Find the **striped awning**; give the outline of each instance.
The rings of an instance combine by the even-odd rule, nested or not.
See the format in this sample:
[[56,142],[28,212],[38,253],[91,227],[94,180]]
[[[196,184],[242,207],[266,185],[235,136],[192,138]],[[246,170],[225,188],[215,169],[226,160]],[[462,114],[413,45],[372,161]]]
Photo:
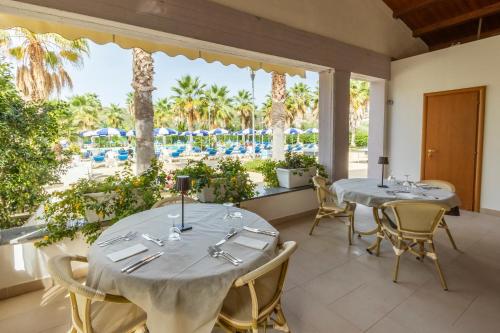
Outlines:
[[300,68],[291,67],[274,64],[255,61],[229,54],[208,52],[200,49],[188,48],[162,43],[158,43],[122,35],[114,34],[71,25],[66,22],[47,21],[29,17],[0,13],[0,29],[8,29],[18,27],[23,27],[35,33],[56,33],[67,39],[72,40],[80,38],[87,38],[98,44],[114,43],[125,49],[136,48],[140,48],[150,53],[158,52],[162,52],[172,57],[182,55],[192,60],[201,58],[210,63],[217,61],[225,65],[235,65],[241,68],[250,68],[254,70],[262,69],[267,72],[276,72],[282,74],[305,76],[305,70]]

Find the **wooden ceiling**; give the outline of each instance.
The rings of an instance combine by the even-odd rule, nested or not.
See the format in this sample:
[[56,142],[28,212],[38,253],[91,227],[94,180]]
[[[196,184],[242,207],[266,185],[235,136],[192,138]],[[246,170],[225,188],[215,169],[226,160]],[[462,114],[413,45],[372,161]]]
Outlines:
[[419,37],[428,45],[431,50],[439,49],[460,43],[464,43],[483,38],[489,37],[500,34],[500,0],[383,0],[393,11],[394,18],[401,19],[413,32],[413,37]]

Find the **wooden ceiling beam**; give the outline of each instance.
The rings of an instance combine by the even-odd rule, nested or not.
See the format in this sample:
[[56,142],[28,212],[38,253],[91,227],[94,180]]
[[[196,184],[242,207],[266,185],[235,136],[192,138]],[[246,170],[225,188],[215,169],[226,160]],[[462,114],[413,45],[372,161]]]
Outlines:
[[393,13],[393,17],[397,19],[412,13],[418,10],[423,9],[429,6],[442,1],[444,0],[422,0],[420,1],[416,1],[414,4],[400,8],[394,10]]
[[456,39],[450,40],[451,41],[441,42],[436,44],[432,44],[429,46],[429,50],[432,51],[449,47],[474,41],[498,35],[500,35],[500,28],[490,30],[486,31],[480,33],[479,38],[478,37],[477,33],[471,34],[467,36]]
[[500,3],[494,3],[496,4],[489,5],[482,8],[465,13],[445,20],[441,21],[416,29],[412,32],[414,37],[420,37],[426,34],[449,27],[457,25],[469,21],[483,17],[495,14],[500,12]]

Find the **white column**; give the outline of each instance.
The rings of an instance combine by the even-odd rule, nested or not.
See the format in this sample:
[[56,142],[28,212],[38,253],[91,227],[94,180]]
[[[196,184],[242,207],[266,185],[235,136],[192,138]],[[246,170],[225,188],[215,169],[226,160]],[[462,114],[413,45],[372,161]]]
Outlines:
[[348,177],[349,127],[349,100],[350,78],[350,72],[336,70],[335,72],[331,71],[325,71],[320,73],[319,80],[319,162],[325,166],[330,179],[335,180]]
[[369,121],[368,152],[368,177],[380,179],[381,166],[377,164],[379,156],[385,156],[386,152],[386,116],[387,94],[387,81],[385,80],[370,81],[370,98]]
[[319,163],[325,166],[329,179],[333,179],[334,161],[334,141],[333,98],[334,89],[333,88],[334,77],[333,70],[319,72],[319,105],[318,103],[319,113]]

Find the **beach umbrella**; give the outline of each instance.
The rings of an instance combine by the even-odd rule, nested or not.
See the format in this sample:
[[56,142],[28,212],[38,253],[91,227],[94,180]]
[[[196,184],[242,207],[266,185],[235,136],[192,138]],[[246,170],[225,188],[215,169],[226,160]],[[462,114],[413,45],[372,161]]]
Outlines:
[[319,133],[319,130],[316,128],[310,128],[306,129],[304,133],[310,134],[314,134]]
[[296,128],[289,128],[284,131],[284,134],[291,135],[297,135],[305,133],[301,130]]
[[297,135],[297,143],[299,143],[299,134],[303,134],[305,132],[300,129],[294,128],[289,128],[284,131],[284,134],[291,135]]
[[245,135],[252,135],[254,131],[252,130],[254,129],[248,128],[243,130],[242,129],[242,134]]
[[188,131],[183,131],[185,132],[182,132],[178,135],[183,136],[191,136],[193,135],[192,132]]
[[155,128],[154,131],[154,135],[157,136],[175,135],[179,134],[178,133],[176,130],[169,128]]
[[209,132],[205,130],[197,130],[192,133],[193,136],[208,136],[209,134]]
[[120,130],[115,128],[102,128],[98,130],[97,131],[97,135],[102,137],[107,136],[120,136],[121,134]]
[[84,131],[80,133],[80,136],[85,137],[87,137],[98,136],[97,131],[93,130],[87,130],[89,131]]
[[209,133],[209,134],[214,135],[224,135],[229,133],[229,131],[225,129],[219,128],[218,128],[211,130]]
[[129,137],[135,137],[136,135],[135,130],[128,130],[130,131],[126,132],[126,136]]

